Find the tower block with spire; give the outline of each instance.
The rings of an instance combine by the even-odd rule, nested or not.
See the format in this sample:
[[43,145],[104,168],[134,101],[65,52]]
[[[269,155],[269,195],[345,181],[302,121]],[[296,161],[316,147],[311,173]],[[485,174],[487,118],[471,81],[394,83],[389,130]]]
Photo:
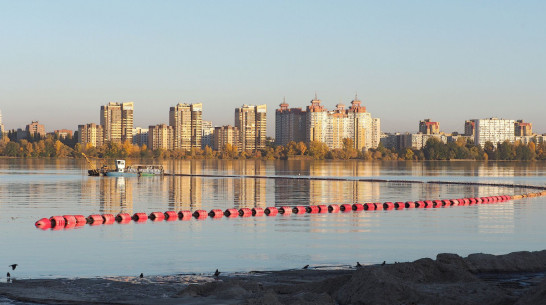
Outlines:
[[359,151],[377,147],[380,140],[380,120],[377,118],[372,118],[371,115],[362,104],[357,95],[351,102],[351,106],[347,109],[342,103],[338,103],[335,110],[331,111],[327,111],[315,92],[315,98],[310,101],[311,105],[307,106],[305,112],[300,108],[290,108],[285,99],[279,106],[281,107],[276,110],[276,144],[281,145],[285,145],[292,141],[298,142],[303,141],[308,144],[314,141],[324,142],[331,149],[344,148],[343,139],[348,138],[352,140],[353,148]]

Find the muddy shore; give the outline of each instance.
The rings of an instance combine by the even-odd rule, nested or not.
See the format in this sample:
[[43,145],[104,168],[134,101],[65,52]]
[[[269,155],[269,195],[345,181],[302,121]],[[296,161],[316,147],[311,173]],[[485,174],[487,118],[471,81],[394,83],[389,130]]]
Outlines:
[[128,277],[73,279],[26,279],[0,283],[0,295],[13,300],[46,304],[268,304],[452,304],[506,305],[513,304],[546,304],[546,250],[534,252],[516,252],[504,255],[472,254],[464,258],[454,254],[438,254],[435,260],[426,258],[411,262],[328,270],[310,267],[306,270],[292,270],[269,272],[253,272],[242,274],[232,274],[224,276],[177,275],[150,277]]

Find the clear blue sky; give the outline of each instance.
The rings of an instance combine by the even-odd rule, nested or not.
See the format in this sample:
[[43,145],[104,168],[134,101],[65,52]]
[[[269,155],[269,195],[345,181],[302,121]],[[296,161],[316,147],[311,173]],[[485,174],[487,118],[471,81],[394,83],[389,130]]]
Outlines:
[[203,102],[203,117],[216,125],[233,124],[234,108],[243,104],[268,104],[268,135],[274,135],[274,111],[285,96],[291,107],[306,107],[316,92],[328,110],[341,101],[348,105],[356,91],[372,116],[381,118],[383,131],[416,131],[420,119],[429,118],[440,122],[442,131],[463,131],[464,119],[498,117],[531,121],[536,132],[546,133],[546,1],[234,1],[0,1],[0,106],[7,129],[23,127],[33,119],[45,123],[47,131],[60,128],[77,129],[78,124],[99,122],[99,107],[109,102],[135,101],[135,126],[168,123],[168,108],[179,102]]

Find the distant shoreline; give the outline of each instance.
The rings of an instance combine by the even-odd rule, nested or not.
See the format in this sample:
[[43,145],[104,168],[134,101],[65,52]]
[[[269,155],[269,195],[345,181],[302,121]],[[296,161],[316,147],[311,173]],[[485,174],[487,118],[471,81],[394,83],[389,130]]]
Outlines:
[[[228,159],[216,158],[191,158],[186,159],[182,158],[168,158],[164,157],[160,158],[146,157],[141,158],[135,157],[120,158],[116,157],[101,158],[99,157],[93,157],[94,160],[114,160],[118,159],[133,160],[178,160],[182,161],[203,160],[239,161],[301,161],[340,162],[351,162],[355,161],[368,162],[406,162],[410,163],[415,162],[415,163],[444,162],[464,162],[487,163],[495,163],[499,162],[506,163],[546,163],[546,160],[486,160],[464,159],[438,160],[383,160],[379,159],[375,160],[353,159],[315,159],[311,158],[281,159],[276,159],[272,160],[260,158],[247,158],[243,159],[239,158]],[[0,159],[10,159],[33,160],[86,160],[81,157],[22,157],[0,156]]]

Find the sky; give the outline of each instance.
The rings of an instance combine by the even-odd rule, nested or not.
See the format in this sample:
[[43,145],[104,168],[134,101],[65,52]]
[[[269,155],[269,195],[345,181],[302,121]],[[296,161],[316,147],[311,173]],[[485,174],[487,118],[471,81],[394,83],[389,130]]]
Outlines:
[[337,103],[349,104],[356,94],[373,117],[380,117],[383,132],[417,132],[419,120],[427,118],[439,122],[442,132],[463,131],[466,119],[497,117],[532,122],[535,132],[546,133],[546,12],[546,1],[254,1],[0,1],[0,109],[6,129],[22,128],[33,120],[38,120],[50,131],[63,128],[76,130],[78,124],[99,123],[100,106],[112,102],[135,102],[134,125],[143,127],[168,122],[169,107],[182,103],[203,103],[203,118],[218,126],[234,123],[234,109],[243,105],[268,104],[268,135],[274,136],[274,111],[285,97],[290,107],[306,107],[316,94],[326,108],[332,110]]

